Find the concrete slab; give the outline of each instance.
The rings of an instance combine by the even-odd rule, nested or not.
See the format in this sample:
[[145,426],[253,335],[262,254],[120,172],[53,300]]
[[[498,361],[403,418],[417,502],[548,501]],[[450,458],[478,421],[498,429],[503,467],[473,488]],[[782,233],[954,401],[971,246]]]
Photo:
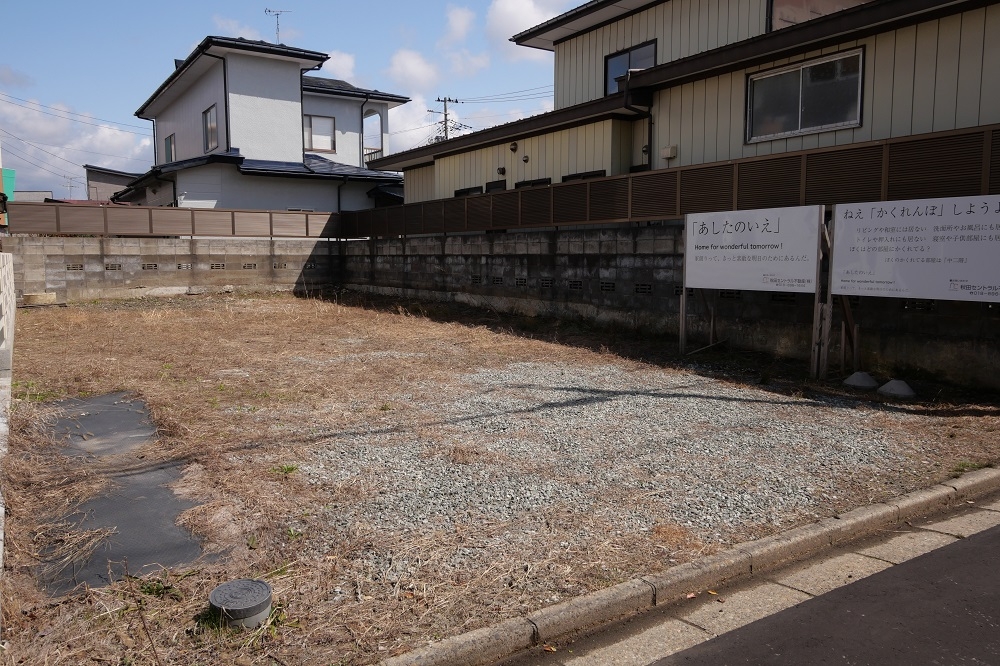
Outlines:
[[803,592],[772,583],[763,583],[731,592],[724,591],[718,595],[703,595],[707,598],[696,608],[677,614],[679,618],[715,635],[719,635],[744,626],[750,623],[801,603],[812,598]]
[[814,596],[822,594],[889,568],[892,564],[886,561],[852,553],[847,553],[791,568],[772,579],[776,582]]
[[945,520],[922,522],[915,525],[919,527],[957,537],[964,538],[996,526],[1000,524],[1000,512],[973,509]]
[[895,564],[899,564],[954,542],[957,538],[942,533],[919,530],[915,530],[907,532],[903,532],[877,544],[856,550],[860,554],[884,560]]
[[618,643],[600,648],[588,653],[575,656],[562,655],[561,661],[566,666],[644,666],[656,660],[696,645],[712,637],[708,632],[676,619],[671,619]]

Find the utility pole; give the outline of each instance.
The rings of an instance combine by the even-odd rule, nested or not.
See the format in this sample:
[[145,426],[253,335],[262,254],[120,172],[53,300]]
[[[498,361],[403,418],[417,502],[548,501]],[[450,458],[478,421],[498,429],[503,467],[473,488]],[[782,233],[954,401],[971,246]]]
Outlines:
[[265,8],[265,14],[269,16],[274,16],[276,21],[276,38],[275,43],[280,45],[280,15],[284,13],[290,13],[292,10],[272,10]]
[[[444,140],[449,140],[449,124],[448,102],[459,103],[459,100],[446,97],[444,98],[437,98],[436,101],[443,103],[444,129]],[[435,110],[426,110],[430,113],[443,113]]]

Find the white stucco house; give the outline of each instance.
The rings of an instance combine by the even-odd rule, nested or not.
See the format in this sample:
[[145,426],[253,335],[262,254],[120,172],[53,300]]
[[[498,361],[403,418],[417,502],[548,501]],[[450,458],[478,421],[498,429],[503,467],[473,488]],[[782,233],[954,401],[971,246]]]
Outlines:
[[[182,61],[175,61],[175,69],[136,112],[136,116],[153,122],[155,151],[154,166],[111,197],[117,203],[202,208],[324,211],[361,210],[402,199],[401,175],[366,168],[367,158],[380,156],[388,138],[388,110],[410,100],[399,95],[354,87],[345,81],[309,76],[304,73],[318,69],[329,57],[324,53],[259,41],[209,35]],[[366,118],[380,127],[378,144],[364,145]]]

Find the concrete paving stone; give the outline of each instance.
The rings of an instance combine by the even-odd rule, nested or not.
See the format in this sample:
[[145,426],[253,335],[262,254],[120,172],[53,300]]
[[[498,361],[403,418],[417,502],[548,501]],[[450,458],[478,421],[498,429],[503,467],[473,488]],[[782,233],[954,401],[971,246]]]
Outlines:
[[922,528],[962,538],[967,537],[995,526],[1000,525],[1000,513],[992,511],[973,509],[945,520],[921,523],[917,526]]
[[797,566],[772,578],[775,582],[817,596],[833,590],[894,566],[886,561],[852,553],[846,553],[815,562]]
[[456,636],[383,661],[381,666],[441,666],[462,664],[470,666],[495,662],[507,655],[529,648],[532,644],[534,629],[529,621],[522,618],[515,618],[502,623]]
[[903,531],[888,539],[869,547],[857,549],[855,553],[885,560],[894,564],[899,564],[954,542],[956,538],[942,533],[920,530]]
[[678,616],[679,618],[711,633],[717,635],[739,628],[757,620],[801,603],[812,598],[806,593],[773,583],[764,582],[753,586],[730,592],[724,590],[717,595],[702,595],[703,602],[697,607]]
[[751,559],[751,571],[756,574],[811,552],[831,545],[831,535],[824,527],[815,523],[751,542],[737,545],[735,548],[748,554]]
[[995,511],[1000,511],[1000,497],[991,499],[980,502],[976,502],[975,505],[977,508],[990,510]]
[[645,666],[656,660],[696,645],[713,637],[708,632],[677,619],[669,619],[660,624],[612,645],[606,646],[583,654],[571,656],[563,655],[560,662],[566,666]]
[[912,517],[925,515],[945,509],[955,500],[956,492],[954,488],[938,484],[926,489],[918,490],[904,495],[886,503],[896,506],[898,510],[897,520],[902,521]]
[[652,607],[654,600],[654,590],[652,584],[636,579],[593,592],[541,609],[527,617],[536,627],[538,641],[545,642],[554,640],[564,635],[587,627],[602,624],[623,616],[627,616]]

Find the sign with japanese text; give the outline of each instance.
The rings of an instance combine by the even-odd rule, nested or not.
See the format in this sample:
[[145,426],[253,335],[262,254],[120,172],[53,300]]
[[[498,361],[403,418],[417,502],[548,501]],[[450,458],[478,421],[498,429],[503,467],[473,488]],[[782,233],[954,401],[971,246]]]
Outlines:
[[833,294],[923,299],[1000,302],[1000,195],[988,196],[846,204],[836,206],[831,290]]
[[812,293],[816,291],[819,231],[823,215],[823,206],[800,207],[689,214],[686,219],[685,286],[691,288]]

